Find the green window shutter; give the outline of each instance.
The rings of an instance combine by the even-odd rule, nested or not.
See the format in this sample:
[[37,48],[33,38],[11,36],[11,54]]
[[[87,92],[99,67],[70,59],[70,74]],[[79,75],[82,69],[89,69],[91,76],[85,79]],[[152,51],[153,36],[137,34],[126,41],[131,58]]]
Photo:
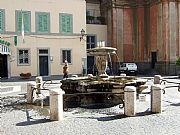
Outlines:
[[20,32],[21,32],[22,22],[22,15],[21,11],[18,11],[17,14],[17,31]]
[[25,33],[31,32],[30,31],[30,16],[29,12],[25,12],[23,13],[24,23],[24,29]]
[[66,22],[67,28],[66,26],[67,30],[67,33],[70,33],[71,31],[71,17],[70,16],[66,16]]
[[73,27],[72,20],[72,15],[66,14],[60,14],[60,26],[59,24],[60,28],[60,32],[63,33],[72,33],[72,25]]
[[62,16],[62,32],[66,33],[66,17],[64,16]]
[[1,10],[0,8],[0,32],[3,32],[4,30],[4,10]]
[[24,23],[24,31],[25,33],[29,33],[31,30],[31,21],[30,17],[31,19],[31,15],[30,11],[16,11],[16,16],[17,26],[16,26],[17,28],[17,32],[21,32],[22,26],[22,15],[23,13],[23,17],[24,21],[23,19]]
[[48,32],[48,16],[47,15],[43,15],[43,30],[44,32]]
[[38,31],[41,32],[42,32],[43,26],[43,17],[40,15],[38,15]]
[[36,25],[37,31],[38,32],[45,33],[50,32],[50,17],[49,13],[37,13],[36,17],[37,15],[36,20],[37,18],[36,22],[37,21],[36,23],[37,27]]
[[1,10],[0,11],[0,31],[4,30],[3,29],[3,14]]

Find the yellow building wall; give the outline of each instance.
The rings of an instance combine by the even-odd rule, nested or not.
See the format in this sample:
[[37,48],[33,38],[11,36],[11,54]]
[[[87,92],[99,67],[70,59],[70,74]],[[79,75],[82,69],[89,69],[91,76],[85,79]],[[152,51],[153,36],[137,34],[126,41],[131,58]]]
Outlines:
[[[31,72],[32,76],[36,76],[39,74],[38,67],[38,49],[49,49],[49,58],[51,55],[54,61],[49,61],[49,75],[62,75],[62,71],[63,63],[61,63],[61,49],[71,49],[72,57],[72,64],[69,65],[70,74],[82,74],[82,68],[81,64],[82,62],[82,58],[86,58],[86,41],[80,41],[80,33],[81,29],[86,30],[86,4],[85,0],[26,0],[1,0],[0,3],[1,6],[0,9],[5,9],[5,34],[1,34],[3,38],[11,43],[10,49],[11,47],[10,65],[8,71],[9,76],[19,76],[20,73],[25,72]],[[22,38],[21,34],[17,35],[18,40],[17,46],[14,45],[14,36],[16,35],[15,30],[15,10],[21,10],[26,11],[31,11],[31,32],[36,34],[29,33],[31,34],[25,34],[25,43],[22,42]],[[35,33],[35,12],[50,12],[50,34],[44,35],[40,35]],[[59,34],[59,13],[67,13],[73,15],[73,34],[68,36],[64,36]],[[26,49],[30,49],[30,61],[31,61],[29,66],[18,66],[17,57],[17,49],[21,48]]]

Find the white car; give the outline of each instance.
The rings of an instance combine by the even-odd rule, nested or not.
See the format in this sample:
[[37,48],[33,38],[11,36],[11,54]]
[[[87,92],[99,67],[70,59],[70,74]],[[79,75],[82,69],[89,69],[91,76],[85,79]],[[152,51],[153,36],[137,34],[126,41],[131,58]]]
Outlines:
[[137,67],[136,63],[124,63],[120,65],[119,69],[119,73],[133,74],[136,75],[137,71]]

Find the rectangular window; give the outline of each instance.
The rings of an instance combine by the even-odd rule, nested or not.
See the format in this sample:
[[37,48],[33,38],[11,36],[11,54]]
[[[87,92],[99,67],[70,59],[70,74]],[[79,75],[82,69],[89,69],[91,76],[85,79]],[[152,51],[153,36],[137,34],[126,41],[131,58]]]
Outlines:
[[94,16],[94,10],[92,9],[87,9],[86,12],[86,16]]
[[60,13],[59,15],[59,19],[60,33],[69,34],[73,32],[73,19],[72,14],[66,14]]
[[0,33],[4,32],[5,26],[5,10],[1,9],[0,10]]
[[30,63],[30,54],[29,49],[19,49],[18,52],[18,65],[29,65]]
[[41,49],[40,51],[39,49],[39,54],[47,54],[48,56],[48,50],[46,49]]
[[39,33],[49,33],[50,31],[50,13],[44,12],[36,12],[36,32]]
[[62,50],[62,62],[63,64],[65,59],[66,61],[67,59],[68,63],[72,63],[71,56],[71,50]]
[[[16,11],[16,31],[20,33],[22,30],[22,25],[24,25],[24,32],[26,33],[30,33],[31,31],[31,12],[29,11]],[[22,20],[23,18],[23,22]]]
[[87,49],[95,48],[96,38],[95,36],[87,36]]

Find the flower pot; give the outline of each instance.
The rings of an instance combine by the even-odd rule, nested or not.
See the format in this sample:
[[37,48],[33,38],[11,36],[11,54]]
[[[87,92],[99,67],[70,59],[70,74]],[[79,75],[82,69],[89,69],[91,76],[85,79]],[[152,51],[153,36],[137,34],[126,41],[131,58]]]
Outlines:
[[20,76],[20,78],[25,79],[29,79],[31,77],[31,73],[21,73]]

